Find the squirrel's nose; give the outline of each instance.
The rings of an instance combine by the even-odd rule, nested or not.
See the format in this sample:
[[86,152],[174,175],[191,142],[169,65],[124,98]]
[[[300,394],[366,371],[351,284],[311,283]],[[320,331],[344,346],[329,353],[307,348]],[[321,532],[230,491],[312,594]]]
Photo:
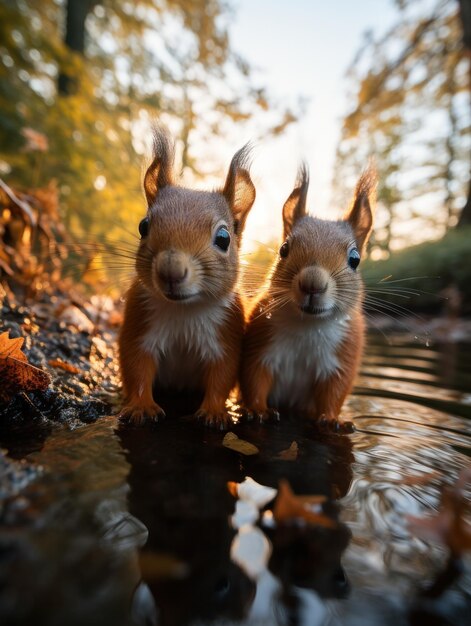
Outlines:
[[159,256],[157,268],[157,273],[159,278],[162,282],[172,286],[178,285],[184,281],[188,274],[188,268],[179,254],[173,251],[167,251]]
[[178,284],[184,281],[187,276],[188,272],[187,268],[175,268],[159,268],[158,275],[162,282],[174,285]]
[[302,292],[307,295],[312,295],[319,296],[323,294],[327,291],[328,286],[327,282],[322,286],[317,282],[304,278],[299,281],[299,287]]

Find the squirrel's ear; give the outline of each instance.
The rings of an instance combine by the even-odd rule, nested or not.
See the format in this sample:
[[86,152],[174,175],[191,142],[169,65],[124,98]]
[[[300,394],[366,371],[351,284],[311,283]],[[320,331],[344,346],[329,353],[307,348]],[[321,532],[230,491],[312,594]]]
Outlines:
[[238,237],[242,234],[248,214],[255,200],[256,194],[256,190],[249,174],[251,145],[248,143],[233,156],[222,192],[232,211],[234,218],[235,230]]
[[167,128],[159,124],[153,127],[153,159],[144,176],[144,189],[147,201],[149,206],[153,203],[160,189],[173,183],[174,144]]
[[362,174],[356,185],[354,196],[349,209],[345,215],[344,219],[349,222],[353,229],[358,246],[361,250],[366,243],[370,234],[373,224],[373,213],[376,197],[377,176],[374,166],[370,166]]
[[306,202],[309,183],[309,174],[307,166],[304,162],[299,169],[295,187],[286,201],[283,207],[283,214],[284,239],[286,239],[290,234],[294,224],[297,220],[306,215]]

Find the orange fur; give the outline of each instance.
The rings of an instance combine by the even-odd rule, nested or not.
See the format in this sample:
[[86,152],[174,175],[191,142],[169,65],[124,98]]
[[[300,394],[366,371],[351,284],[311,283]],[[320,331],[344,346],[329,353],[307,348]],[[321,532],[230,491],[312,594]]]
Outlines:
[[[186,189],[176,185],[173,176],[173,146],[168,134],[164,129],[158,127],[155,131],[153,160],[145,175],[144,185],[148,206],[147,214],[140,226],[141,240],[136,255],[136,278],[127,295],[124,320],[119,339],[120,365],[125,402],[120,415],[139,425],[147,418],[155,420],[164,413],[153,397],[153,383],[171,389],[180,387],[204,391],[204,399],[196,415],[209,425],[224,427],[228,421],[224,403],[236,382],[240,358],[240,349],[244,328],[244,317],[240,298],[235,292],[238,270],[238,250],[246,218],[255,198],[255,191],[247,167],[248,148],[243,148],[233,157],[223,190],[210,192]],[[226,249],[217,243],[221,227],[229,243]]]
[[243,346],[240,384],[244,404],[249,412],[254,412],[265,420],[270,410],[291,409],[315,419],[323,418],[327,423],[338,428],[341,423],[339,416],[345,398],[351,391],[360,362],[364,343],[364,319],[362,311],[363,287],[358,271],[350,266],[348,260],[354,249],[363,250],[372,226],[372,202],[374,193],[375,179],[371,172],[365,173],[358,183],[350,210],[344,220],[334,221],[318,220],[307,215],[305,206],[308,183],[307,169],[302,168],[299,183],[285,203],[283,215],[285,243],[280,250],[280,257],[275,263],[267,288],[255,303],[249,316]]

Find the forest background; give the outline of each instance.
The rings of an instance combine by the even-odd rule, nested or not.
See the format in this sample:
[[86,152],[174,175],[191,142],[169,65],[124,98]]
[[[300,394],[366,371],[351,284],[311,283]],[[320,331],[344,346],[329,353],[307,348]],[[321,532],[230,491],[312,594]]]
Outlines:
[[[149,152],[149,129],[153,118],[166,122],[177,139],[177,158],[184,183],[206,187],[221,183],[227,163],[225,146],[236,147],[240,137],[263,143],[286,134],[302,122],[307,107],[302,93],[276,96],[267,89],[255,60],[242,59],[230,32],[237,4],[218,0],[142,0],[139,4],[123,0],[0,0],[0,210],[0,271],[4,279],[33,295],[68,275],[96,290],[111,287],[119,291],[130,272],[138,224],[145,209],[141,188],[142,170]],[[408,308],[440,309],[440,294],[451,288],[462,311],[471,311],[471,207],[470,192],[471,132],[470,79],[471,3],[467,0],[390,0],[394,18],[386,32],[366,32],[344,77],[349,106],[342,120],[333,173],[330,204],[339,212],[346,206],[355,180],[371,156],[375,160],[379,177],[377,223],[365,272],[367,281],[375,283],[391,275],[395,279],[408,279],[408,287],[419,294],[408,297]],[[280,242],[271,226],[289,188],[277,191],[279,206],[260,208],[258,226],[247,233],[246,258],[261,276]],[[291,155],[280,154],[291,174],[297,165]]]

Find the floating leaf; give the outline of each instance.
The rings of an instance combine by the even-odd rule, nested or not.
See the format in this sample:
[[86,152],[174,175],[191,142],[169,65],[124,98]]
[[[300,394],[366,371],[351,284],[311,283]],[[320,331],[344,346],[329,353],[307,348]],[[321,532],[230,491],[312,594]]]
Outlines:
[[10,339],[7,332],[0,333],[0,378],[1,382],[0,393],[0,401],[8,402],[15,395],[21,392],[26,392],[46,389],[51,381],[50,377],[48,373],[30,364],[21,349],[25,338],[18,338]]
[[273,515],[276,521],[284,523],[296,520],[302,520],[310,524],[321,526],[328,528],[332,528],[337,526],[336,522],[326,516],[322,513],[317,513],[312,510],[313,505],[317,506],[326,500],[325,496],[295,496],[287,480],[280,480],[278,495],[273,511]]
[[240,438],[232,432],[228,432],[225,436],[222,442],[223,446],[247,456],[248,456],[260,453],[256,446],[249,442]]
[[299,450],[297,442],[293,441],[289,447],[278,454],[276,458],[281,459],[279,460],[293,461],[297,459]]

